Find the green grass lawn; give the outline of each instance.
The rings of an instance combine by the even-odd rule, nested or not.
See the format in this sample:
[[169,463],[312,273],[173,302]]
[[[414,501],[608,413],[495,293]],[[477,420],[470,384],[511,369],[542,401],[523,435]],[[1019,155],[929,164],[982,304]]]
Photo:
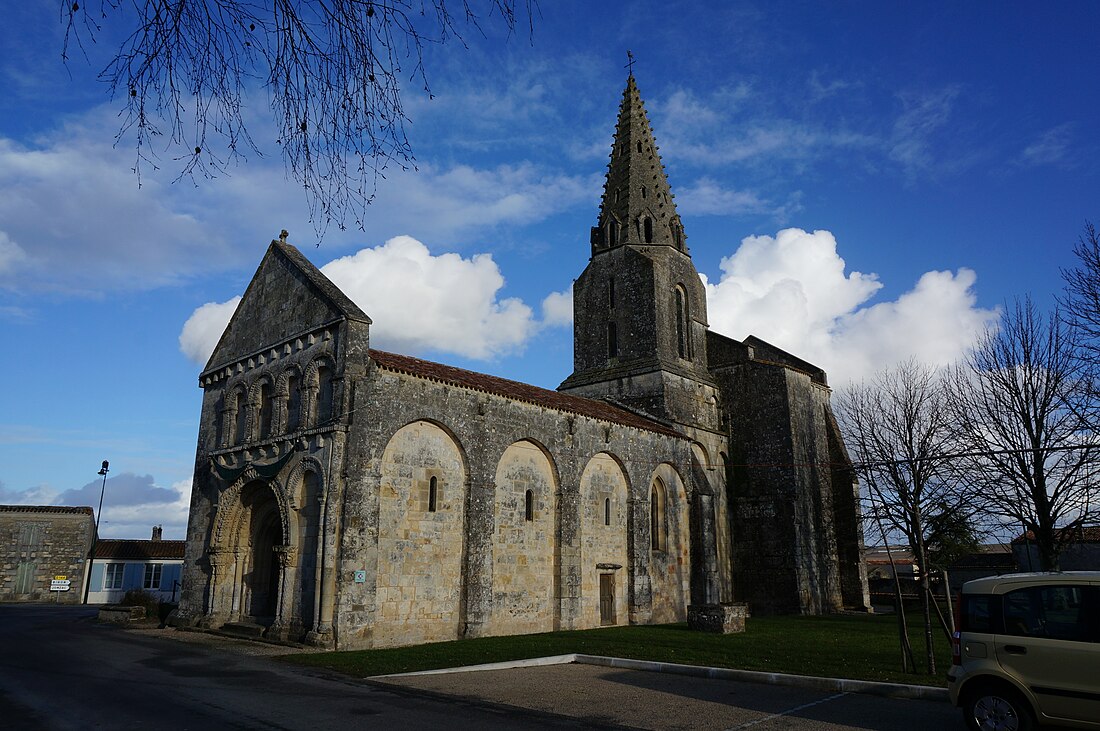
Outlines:
[[[949,646],[941,630],[936,629],[937,675],[901,673],[896,617],[888,616],[831,615],[816,617],[790,616],[749,618],[744,634],[721,635],[691,631],[684,624],[616,627],[590,630],[462,640],[409,647],[358,651],[299,654],[282,657],[289,662],[325,668],[361,677],[575,653],[698,665],[810,675],[943,686],[950,661]],[[910,617],[910,638],[918,665],[923,668],[923,636],[919,614]]]

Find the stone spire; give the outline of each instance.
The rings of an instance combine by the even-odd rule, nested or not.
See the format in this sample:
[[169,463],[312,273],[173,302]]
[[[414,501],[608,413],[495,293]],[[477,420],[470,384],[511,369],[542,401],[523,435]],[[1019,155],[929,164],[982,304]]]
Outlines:
[[676,210],[669,184],[635,80],[631,73],[623,94],[602,201],[598,225],[592,231],[593,254],[622,245],[667,245],[687,253],[682,224]]

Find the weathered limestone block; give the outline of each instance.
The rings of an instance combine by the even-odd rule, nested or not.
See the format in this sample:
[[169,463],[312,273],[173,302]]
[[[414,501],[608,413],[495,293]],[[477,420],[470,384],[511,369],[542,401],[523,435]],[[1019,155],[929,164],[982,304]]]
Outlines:
[[694,630],[725,634],[744,632],[747,613],[747,605],[743,603],[729,603],[724,604],[692,605],[688,607],[688,623],[690,628]]
[[98,614],[97,619],[102,622],[123,623],[145,619],[145,608],[141,606],[131,606],[107,605],[100,608]]

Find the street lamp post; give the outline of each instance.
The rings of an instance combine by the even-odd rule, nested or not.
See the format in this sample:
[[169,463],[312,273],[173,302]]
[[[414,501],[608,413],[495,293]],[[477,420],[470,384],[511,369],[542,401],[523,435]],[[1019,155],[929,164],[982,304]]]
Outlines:
[[98,473],[103,478],[101,486],[101,493],[98,507],[95,518],[95,527],[89,554],[88,569],[85,580],[83,604],[87,604],[90,587],[92,572],[92,566],[94,562],[94,556],[98,539],[98,531],[105,489],[105,485],[107,474],[109,470],[109,464],[108,460],[103,460],[101,468]]

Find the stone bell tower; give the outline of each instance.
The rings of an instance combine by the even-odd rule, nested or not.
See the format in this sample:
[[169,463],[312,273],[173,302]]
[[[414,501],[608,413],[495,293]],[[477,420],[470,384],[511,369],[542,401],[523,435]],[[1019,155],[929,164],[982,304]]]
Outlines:
[[592,398],[603,398],[683,426],[718,430],[717,391],[707,368],[706,345],[707,317],[704,287],[688,253],[684,231],[636,82],[632,74],[623,93],[597,226],[591,229],[591,260],[574,285],[574,371],[558,389]]

